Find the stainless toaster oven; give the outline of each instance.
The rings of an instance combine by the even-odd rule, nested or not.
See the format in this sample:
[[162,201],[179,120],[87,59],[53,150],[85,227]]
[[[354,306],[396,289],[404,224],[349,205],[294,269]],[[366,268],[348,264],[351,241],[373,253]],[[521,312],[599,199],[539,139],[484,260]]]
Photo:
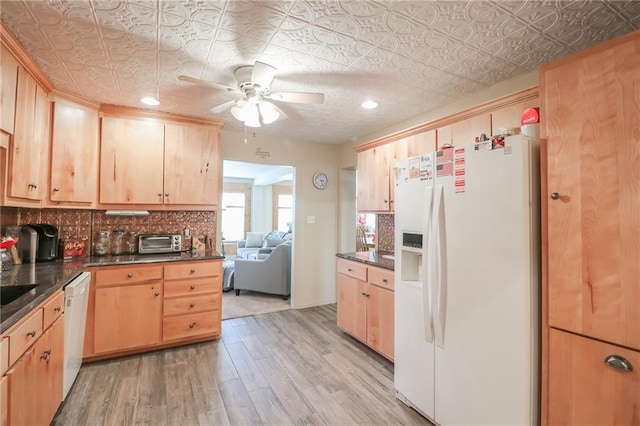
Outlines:
[[138,236],[138,253],[141,254],[167,253],[178,252],[182,251],[182,236],[179,234],[142,234]]

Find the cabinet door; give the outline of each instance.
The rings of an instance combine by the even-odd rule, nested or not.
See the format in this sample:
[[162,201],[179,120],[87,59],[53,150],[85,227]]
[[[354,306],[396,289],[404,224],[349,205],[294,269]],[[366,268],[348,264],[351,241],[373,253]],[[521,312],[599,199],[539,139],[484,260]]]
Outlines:
[[361,152],[357,154],[357,209],[360,211],[387,211],[391,210],[390,203],[390,164],[393,154],[391,145],[387,144]]
[[36,424],[37,415],[35,407],[38,391],[38,363],[40,354],[36,352],[36,343],[29,349],[22,356],[7,373],[9,393],[8,405],[9,425],[31,425]]
[[8,379],[5,375],[0,378],[0,426],[6,426],[8,423],[8,409],[9,405],[8,400]]
[[98,167],[98,111],[61,99],[54,101],[51,158],[51,177],[49,189],[49,200],[57,202],[76,202],[91,203],[96,201]]
[[[640,353],[579,336],[551,328],[549,335],[549,364],[548,425],[638,425],[640,421]],[[623,357],[632,365],[634,371],[622,371],[607,365],[604,361],[611,355]]]
[[367,286],[367,344],[379,351],[391,359],[394,359],[394,292],[371,285]]
[[0,129],[10,134],[14,134],[14,126],[17,88],[18,68],[18,63],[14,57],[2,46],[0,54],[0,79]]
[[134,285],[95,289],[94,349],[94,353],[99,353],[153,345],[161,342],[162,318],[162,284],[159,282],[150,284]]
[[476,137],[479,137],[482,133],[489,137],[491,136],[491,114],[484,114],[457,122],[452,125],[452,138],[454,146],[469,144],[474,143]]
[[38,360],[38,382],[37,415],[36,424],[50,424],[62,400],[63,383],[64,353],[64,316],[61,316],[45,333],[37,344],[36,353]]
[[103,117],[102,122],[102,133],[100,162],[99,203],[132,204],[163,204],[164,125],[158,122],[109,117]]
[[640,350],[640,293],[638,289],[640,249],[640,144],[637,114],[640,85],[640,35],[606,49],[599,49],[590,54],[571,61],[565,61],[541,69],[541,88],[547,144],[547,171],[548,251],[548,285],[549,325]]
[[216,205],[218,201],[218,177],[221,173],[220,166],[219,137],[219,128],[204,126],[167,124],[165,128],[164,199],[165,204],[193,204]]
[[10,157],[9,195],[13,197],[32,199],[38,199],[37,185],[39,184],[39,176],[41,152],[34,135],[34,126],[36,106],[36,97],[37,85],[35,80],[20,66],[18,76],[18,81],[14,136],[12,142]]
[[366,283],[352,277],[342,274],[337,274],[337,322],[338,326],[348,333],[364,342],[367,340],[366,317],[366,300],[364,296]]

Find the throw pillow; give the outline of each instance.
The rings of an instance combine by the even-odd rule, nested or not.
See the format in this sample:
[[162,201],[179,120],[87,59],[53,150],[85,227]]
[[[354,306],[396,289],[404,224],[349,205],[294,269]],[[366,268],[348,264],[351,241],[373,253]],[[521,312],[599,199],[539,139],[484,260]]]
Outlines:
[[247,235],[245,246],[247,248],[260,248],[262,245],[263,238],[263,234],[262,233],[252,232],[248,232]]
[[284,241],[283,239],[277,238],[266,238],[265,242],[265,246],[266,248],[270,248],[275,247]]

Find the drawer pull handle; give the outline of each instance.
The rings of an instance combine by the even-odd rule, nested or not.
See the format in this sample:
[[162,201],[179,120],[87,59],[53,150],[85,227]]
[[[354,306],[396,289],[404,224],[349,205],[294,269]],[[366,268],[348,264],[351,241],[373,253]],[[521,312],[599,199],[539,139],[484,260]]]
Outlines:
[[193,285],[191,285],[190,288],[192,290],[194,290],[196,287]]
[[156,297],[160,295],[160,293],[159,292],[155,292],[154,294]]
[[550,196],[552,200],[557,200],[561,198],[560,194],[556,192],[552,192]]
[[59,192],[60,190],[60,188],[56,187],[54,189],[53,187],[53,192]]
[[36,331],[34,330],[31,331],[26,334],[31,337],[35,337],[36,335]]
[[633,367],[631,363],[623,357],[618,355],[610,355],[604,359],[605,364],[613,368],[624,371],[633,371]]
[[132,273],[128,273],[127,276],[128,278],[132,278],[133,276],[133,274]]
[[384,284],[388,283],[388,280],[386,279],[381,280],[384,282],[382,283],[386,283]]
[[189,324],[189,327],[190,329],[195,327],[196,323],[194,322],[193,322]]
[[55,312],[59,312],[61,311],[61,307],[59,306],[55,308],[54,309]]
[[348,270],[349,272],[354,271],[350,268],[348,268]]
[[192,302],[189,306],[190,308],[194,308],[195,306],[194,302],[193,304]]
[[195,269],[191,269],[190,272],[191,274],[195,273]]

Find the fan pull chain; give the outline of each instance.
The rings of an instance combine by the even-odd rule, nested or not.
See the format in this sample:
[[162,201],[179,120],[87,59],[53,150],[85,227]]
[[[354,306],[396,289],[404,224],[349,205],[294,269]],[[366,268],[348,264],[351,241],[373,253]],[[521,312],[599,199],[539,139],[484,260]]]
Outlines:
[[244,129],[244,143],[247,144],[247,127],[245,124]]

